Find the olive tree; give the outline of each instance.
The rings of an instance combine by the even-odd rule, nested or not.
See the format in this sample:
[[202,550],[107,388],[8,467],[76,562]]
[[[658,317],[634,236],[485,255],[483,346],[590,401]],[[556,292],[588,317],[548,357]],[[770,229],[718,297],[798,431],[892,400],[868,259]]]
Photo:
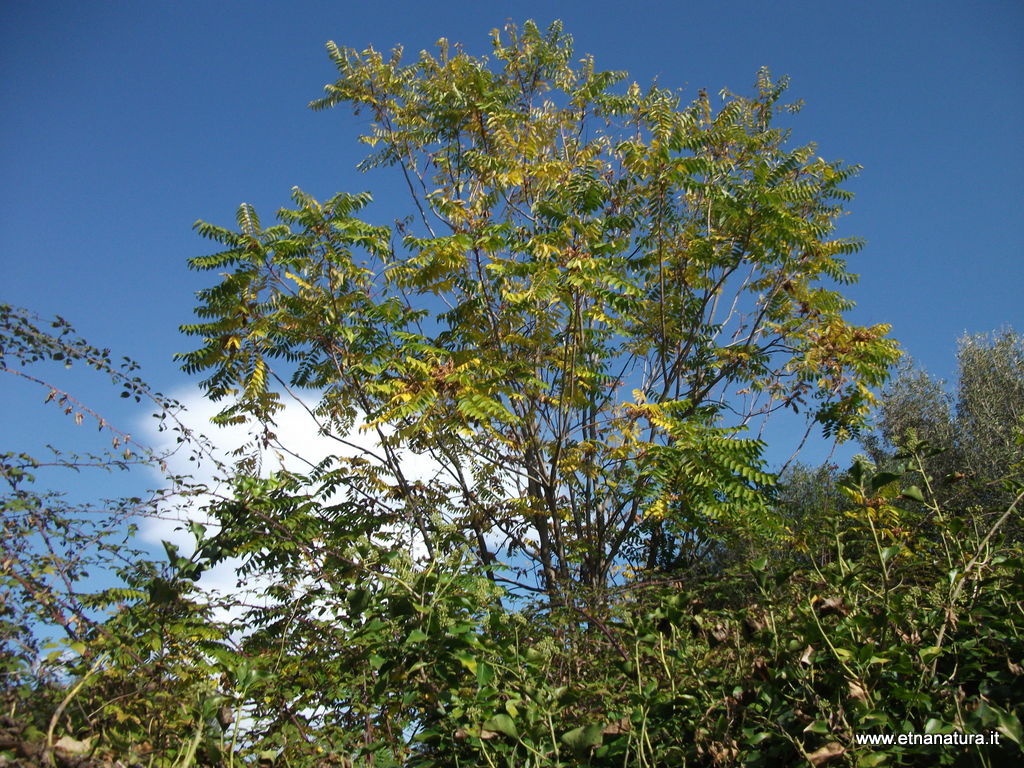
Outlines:
[[1003,508],[1014,495],[1013,486],[1021,481],[1024,468],[1024,341],[1017,332],[1007,330],[990,334],[965,335],[958,341],[957,378],[953,390],[908,361],[902,364],[892,382],[881,393],[877,431],[863,442],[875,463],[886,463],[910,440],[924,440],[934,452],[923,466],[941,497],[962,507],[979,506],[991,509]]

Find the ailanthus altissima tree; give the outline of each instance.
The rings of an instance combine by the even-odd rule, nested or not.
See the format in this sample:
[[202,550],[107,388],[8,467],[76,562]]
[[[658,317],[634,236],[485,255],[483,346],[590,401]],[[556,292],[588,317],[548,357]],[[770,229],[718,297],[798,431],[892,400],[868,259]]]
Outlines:
[[[273,226],[264,226],[251,206],[240,206],[236,230],[200,222],[197,230],[223,249],[189,262],[222,278],[200,294],[199,321],[184,328],[202,344],[183,358],[186,370],[208,374],[203,386],[212,399],[226,401],[222,421],[256,420],[270,443],[283,393],[309,396],[321,432],[339,438],[339,458],[318,467],[315,479],[346,495],[350,524],[411,529],[433,555],[445,529],[466,533],[481,564],[514,554],[530,563],[538,584],[552,596],[575,584],[601,590],[620,566],[638,570],[678,566],[738,526],[768,523],[761,488],[773,482],[761,463],[762,444],[745,431],[779,408],[802,409],[840,437],[859,426],[897,351],[884,326],[856,327],[843,318],[852,303],[835,289],[854,280],[845,260],[862,244],[833,235],[856,167],[822,160],[813,145],[789,146],[789,132],[775,125],[786,84],[760,71],[752,97],[723,92],[720,103],[702,91],[688,104],[676,92],[629,82],[626,73],[599,70],[591,57],[578,58],[558,23],[543,32],[531,23],[494,34],[491,57],[474,57],[446,41],[406,63],[400,48],[389,55],[327,46],[338,75],[313,109],[347,106],[372,118],[363,170],[396,165],[408,183],[408,217],[389,229],[359,219],[370,195],[340,194],[323,203],[298,190]],[[437,470],[432,478],[413,478],[402,457],[429,456]],[[344,443],[356,424],[376,438],[372,451]]]

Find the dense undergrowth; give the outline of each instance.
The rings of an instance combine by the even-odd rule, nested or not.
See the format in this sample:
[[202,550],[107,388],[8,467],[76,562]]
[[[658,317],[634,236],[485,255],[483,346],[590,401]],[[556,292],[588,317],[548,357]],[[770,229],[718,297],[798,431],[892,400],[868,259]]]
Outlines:
[[[492,579],[457,556],[424,569],[393,552],[374,562],[366,536],[326,550],[293,506],[277,505],[277,522],[291,532],[274,545],[235,542],[234,552],[269,570],[285,549],[303,550],[332,570],[313,580],[279,568],[274,588],[282,599],[248,611],[234,626],[214,621],[188,578],[196,561],[180,559],[178,576],[150,577],[147,588],[54,659],[25,659],[5,644],[1,759],[7,764],[106,765],[454,766],[1007,765],[1020,756],[1024,645],[1024,572],[1020,544],[1004,538],[1003,527],[1019,513],[1020,495],[985,529],[970,511],[943,509],[929,490],[905,485],[906,477],[858,463],[840,483],[847,504],[841,515],[807,521],[783,548],[765,551],[753,561],[624,584],[598,601],[583,595],[516,605]],[[902,734],[980,734],[999,744],[858,746],[858,734]],[[230,524],[200,552],[229,547]],[[919,461],[923,445],[903,461]]]

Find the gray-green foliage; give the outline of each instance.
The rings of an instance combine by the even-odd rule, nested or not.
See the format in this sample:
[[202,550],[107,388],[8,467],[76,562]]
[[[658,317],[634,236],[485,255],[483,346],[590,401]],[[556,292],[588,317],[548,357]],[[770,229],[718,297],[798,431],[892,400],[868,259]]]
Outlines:
[[[787,529],[795,537],[803,537],[815,530],[820,530],[822,520],[830,520],[840,516],[845,503],[839,487],[841,476],[837,465],[825,464],[815,467],[801,463],[795,463],[780,478],[775,503]],[[791,549],[780,555],[789,556],[795,554]]]
[[[955,441],[955,428],[954,423],[955,409],[953,399],[942,381],[934,379],[908,359],[900,366],[898,374],[884,393],[879,408],[879,432],[884,445],[894,447],[904,442],[913,430],[916,437],[938,447],[951,448]],[[869,441],[867,447],[874,448]],[[877,456],[877,449],[872,451]]]
[[933,378],[909,362],[903,365],[881,396],[878,433],[864,440],[865,449],[877,464],[886,464],[908,440],[923,440],[939,452],[925,462],[926,472],[938,492],[967,506],[993,507],[1004,504],[1012,490],[1013,482],[1021,480],[1021,464],[1024,459],[1024,429],[1024,339],[1011,329],[995,333],[962,336],[958,345],[958,373],[955,399],[942,381]]
[[975,477],[990,483],[998,480],[1007,469],[1023,459],[1021,440],[1024,423],[1024,338],[1011,330],[999,334],[966,336],[960,340],[959,356],[960,374],[955,426],[956,438],[962,460]]

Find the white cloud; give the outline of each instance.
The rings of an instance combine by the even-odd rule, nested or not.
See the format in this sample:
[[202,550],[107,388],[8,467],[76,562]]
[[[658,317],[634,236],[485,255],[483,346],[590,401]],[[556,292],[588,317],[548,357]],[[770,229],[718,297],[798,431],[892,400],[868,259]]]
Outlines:
[[[191,452],[177,441],[180,432],[172,429],[158,431],[152,418],[139,429],[145,440],[158,454],[171,453],[166,464],[168,473],[189,476],[193,482],[205,484],[211,492],[186,498],[176,498],[174,506],[165,508],[159,517],[147,519],[140,527],[141,539],[153,545],[168,540],[185,555],[194,552],[194,539],[187,527],[189,522],[199,522],[215,532],[216,524],[204,510],[217,496],[229,494],[231,489],[216,466],[230,467],[237,457],[231,455],[233,450],[251,443],[262,431],[258,426],[238,425],[223,427],[213,424],[210,419],[221,410],[222,404],[210,402],[197,387],[173,394],[185,409],[178,415],[182,426],[208,438],[213,454],[198,462],[189,461]],[[264,477],[282,469],[302,473],[329,456],[356,456],[368,451],[380,454],[380,445],[373,431],[360,430],[357,423],[342,442],[320,434],[316,422],[307,410],[291,401],[275,418],[274,433],[277,437],[269,447],[259,448],[261,473]],[[203,574],[199,583],[204,590],[224,595],[245,596],[247,600],[258,596],[265,584],[252,579],[241,585],[236,571],[241,561],[226,561]],[[401,456],[404,473],[410,481],[428,482],[438,474],[439,466],[428,457],[406,453]],[[410,532],[395,530],[390,537],[394,545],[409,548],[411,557],[417,558],[426,554],[421,540]]]

